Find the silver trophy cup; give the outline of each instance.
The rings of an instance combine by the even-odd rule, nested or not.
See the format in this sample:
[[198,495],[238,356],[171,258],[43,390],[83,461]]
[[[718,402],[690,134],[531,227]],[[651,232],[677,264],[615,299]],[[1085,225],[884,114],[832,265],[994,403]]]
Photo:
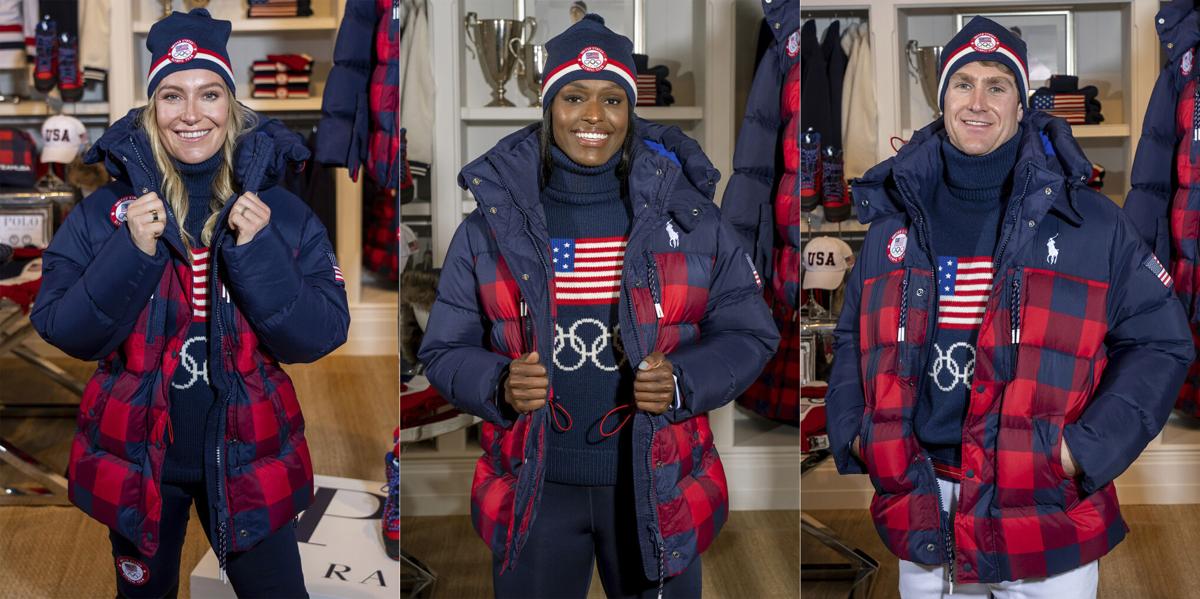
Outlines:
[[547,53],[544,45],[523,44],[517,62],[517,78],[519,89],[530,101],[529,107],[541,107],[540,96],[547,59]]
[[911,73],[916,77],[924,93],[926,99],[934,114],[940,114],[938,95],[940,60],[944,46],[920,46],[917,40],[909,40],[906,47],[906,53]]
[[[512,44],[531,38],[536,28],[536,22],[531,16],[523,21],[508,19],[478,19],[476,12],[469,12],[463,20],[469,42],[467,49],[473,56],[478,58],[486,81],[492,88],[492,101],[485,106],[492,107],[511,107],[515,105],[505,98],[505,87],[512,73],[517,58]],[[529,28],[529,34],[523,33]]]

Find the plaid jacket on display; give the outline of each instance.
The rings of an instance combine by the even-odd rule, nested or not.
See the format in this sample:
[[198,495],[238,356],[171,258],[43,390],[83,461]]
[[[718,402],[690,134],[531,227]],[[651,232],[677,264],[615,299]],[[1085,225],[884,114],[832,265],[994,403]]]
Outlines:
[[[169,218],[157,255],[149,258],[135,246],[124,222],[124,207],[138,195],[160,187],[146,135],[137,127],[138,109],[110,127],[86,157],[91,162],[103,160],[117,181],[97,190],[72,211],[45,253],[43,284],[30,319],[44,339],[76,358],[100,361],[83,394],[69,465],[69,498],[82,510],[137,544],[148,556],[157,552],[160,536],[161,472],[167,446],[172,442],[168,389],[193,315],[184,287],[191,285],[188,256],[173,218]],[[267,120],[240,140],[235,156],[235,178],[242,190],[255,191],[272,208],[270,223],[250,242],[239,247],[225,222],[232,198],[216,227],[210,261],[209,370],[221,409],[212,409],[205,450],[207,491],[213,511],[211,538],[218,555],[248,549],[291,520],[311,502],[313,474],[302,417],[293,386],[278,362],[311,362],[344,343],[349,321],[345,292],[324,227],[298,198],[274,185],[289,161],[307,157],[300,138],[276,121]]]
[[[943,520],[932,463],[912,432],[914,407],[933,372],[949,363],[931,347],[938,303],[932,278],[936,232],[928,228],[924,216],[941,174],[941,120],[918,132],[896,157],[883,162],[853,184],[861,221],[871,225],[848,284],[827,400],[829,438],[841,473],[868,473],[876,491],[870,509],[883,542],[900,558],[924,564],[948,564],[957,582],[993,582],[1054,575],[1095,560],[1110,551],[1126,534],[1112,481],[1131,464],[1163,426],[1193,353],[1187,324],[1168,275],[1115,204],[1085,186],[1090,166],[1063,120],[1030,111],[1020,126],[1021,145],[994,262],[997,267],[975,351],[973,378],[967,373],[970,395],[962,433],[962,487],[957,512]],[[1059,462],[1064,441],[1082,469],[1080,478],[1067,478]],[[862,436],[863,462],[850,455],[849,443]]]
[[319,134],[322,143],[317,149],[316,159],[324,163],[348,166],[353,178],[357,179],[359,168],[365,164],[369,176],[380,186],[395,190],[400,187],[399,142],[399,0],[350,0],[347,4],[334,51],[334,65],[325,88]]
[[[1167,61],[1157,80],[1147,109],[1131,175],[1131,189],[1123,208],[1145,242],[1153,248],[1159,262],[1168,267],[1178,295],[1191,324],[1197,347],[1200,347],[1200,194],[1200,98],[1197,94],[1197,82],[1200,72],[1196,67],[1196,50],[1200,42],[1200,14],[1189,0],[1177,0],[1159,10],[1155,23]],[[1192,363],[1175,406],[1186,415],[1200,418],[1200,363]]]
[[[756,377],[775,349],[779,337],[761,296],[763,288],[748,255],[711,200],[717,174],[696,143],[678,131],[637,120],[634,133],[647,141],[636,146],[629,183],[634,220],[626,248],[619,305],[619,338],[630,364],[636,364],[653,351],[662,351],[675,365],[684,406],[656,417],[640,411],[632,420],[635,522],[645,576],[654,581],[680,573],[711,544],[728,515],[728,492],[706,413],[736,398]],[[514,566],[535,519],[544,476],[548,412],[545,408],[511,421],[498,409],[496,393],[500,374],[512,359],[532,349],[522,340],[532,339],[544,362],[553,354],[556,307],[548,256],[550,244],[537,181],[540,123],[508,136],[460,172],[460,184],[472,192],[479,206],[456,231],[443,267],[438,293],[420,353],[431,382],[456,407],[485,419],[472,493],[472,517],[476,530],[508,571]]]
[[799,3],[793,0],[782,2],[763,2],[763,9],[768,23],[783,24],[779,28],[771,27],[773,37],[756,70],[733,160],[734,171],[723,195],[722,215],[752,252],[756,267],[762,272],[769,290],[767,301],[772,307],[781,336],[781,346],[759,380],[738,399],[738,403],[765,417],[799,426],[799,321],[796,314],[800,296],[800,184],[799,179],[800,65],[798,45]]

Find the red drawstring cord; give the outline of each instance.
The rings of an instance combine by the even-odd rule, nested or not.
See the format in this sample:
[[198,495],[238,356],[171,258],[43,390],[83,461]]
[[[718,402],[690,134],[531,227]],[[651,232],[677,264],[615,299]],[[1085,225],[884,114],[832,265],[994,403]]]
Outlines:
[[605,431],[605,423],[610,416],[612,416],[622,409],[632,408],[631,404],[622,404],[607,412],[600,422],[600,432],[601,436],[606,438],[616,434],[628,423],[633,414],[632,409],[625,415],[616,428],[611,431]]
[[[569,412],[558,402],[553,399],[548,397],[547,401],[551,408],[552,424],[561,432],[570,431],[573,426],[573,420]],[[559,421],[558,411],[566,417],[566,423],[565,428]]]

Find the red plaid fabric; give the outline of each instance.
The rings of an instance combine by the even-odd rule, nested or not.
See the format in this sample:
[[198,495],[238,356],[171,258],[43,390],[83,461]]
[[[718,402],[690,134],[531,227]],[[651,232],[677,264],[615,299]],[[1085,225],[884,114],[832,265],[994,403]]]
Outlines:
[[759,378],[737,401],[741,405],[768,419],[799,427],[800,417],[800,341],[798,311],[777,299],[769,291],[763,294],[771,309],[781,336],[779,347]]
[[[1200,308],[1200,230],[1200,209],[1190,199],[1195,188],[1200,187],[1200,158],[1193,149],[1198,143],[1193,140],[1195,119],[1200,118],[1193,98],[1197,90],[1197,79],[1191,78],[1179,93],[1175,111],[1175,123],[1177,134],[1182,141],[1175,148],[1175,165],[1174,172],[1177,182],[1171,202],[1169,215],[1171,254],[1170,275],[1174,280],[1175,290],[1192,320],[1193,331],[1197,330],[1197,313]],[[1200,418],[1200,365],[1193,363],[1178,397],[1176,408],[1188,416]],[[1196,337],[1197,347],[1200,348],[1200,337]]]
[[[728,516],[728,492],[723,470],[714,446],[707,415],[701,415],[661,428],[652,436],[651,451],[661,533],[666,547],[688,547],[694,556],[707,549]],[[475,529],[496,556],[510,556],[508,549],[516,537],[527,534],[533,511],[531,503],[537,492],[517,498],[517,480],[532,473],[523,473],[526,451],[533,446],[539,453],[544,450],[544,438],[531,444],[527,437],[532,431],[544,436],[544,427],[531,426],[531,416],[523,415],[508,430],[487,422],[482,424],[481,443],[484,453],[477,462],[472,489],[472,519]],[[633,262],[637,268],[658,268],[658,285],[631,288],[633,310],[637,317],[640,338],[653,340],[652,351],[670,352],[700,339],[699,323],[706,313],[713,257],[676,251],[625,257],[626,269]],[[521,296],[515,279],[494,241],[490,236],[474,256],[480,303],[491,324],[488,349],[514,359],[528,350],[522,338]],[[664,316],[658,318],[655,306],[656,295]]]
[[[101,361],[98,369],[86,385],[72,445],[68,471],[70,500],[102,523],[139,542],[139,547],[151,555],[158,549],[161,500],[158,483],[169,437],[168,384],[175,369],[195,310],[192,301],[193,278],[190,265],[180,263],[164,270],[155,295],[140,315],[133,330],[113,357]],[[312,501],[312,465],[304,433],[304,422],[291,380],[274,359],[261,352],[256,335],[234,304],[230,305],[235,317],[223,339],[226,370],[237,373],[248,393],[232,395],[226,441],[239,449],[228,456],[227,496],[234,531],[253,530],[256,534],[229,534],[230,551],[246,551],[268,533],[286,524]],[[144,387],[142,379],[160,370],[162,384]],[[122,514],[134,508],[140,517],[133,521]],[[229,303],[228,294],[219,292],[213,301]],[[165,329],[172,332],[168,337],[155,332]]]
[[[799,139],[799,62],[789,70],[783,85],[781,108],[781,117],[783,124],[783,170],[775,190],[774,215],[777,242],[774,251],[774,269],[771,283],[777,298],[794,308],[799,308],[800,284],[800,247],[801,179],[800,175],[801,159]],[[827,214],[831,206],[826,206]],[[848,202],[848,190],[845,194]]]
[[[994,295],[979,338],[973,392],[964,426],[961,468],[965,475],[952,538],[940,529],[933,463],[923,458],[917,439],[902,425],[915,406],[917,383],[926,368],[919,361],[928,326],[927,306],[901,301],[906,285],[929,281],[929,271],[899,269],[864,282],[860,315],[860,347],[866,406],[862,432],[864,460],[878,492],[870,508],[885,544],[902,559],[915,559],[920,552],[952,551],[959,582],[973,582],[982,571],[994,572],[997,580],[1046,576],[1070,564],[1086,563],[1105,555],[1126,533],[1112,484],[1086,496],[1076,481],[1063,473],[1058,452],[1063,425],[1079,418],[1105,367],[1103,341],[1107,331],[1107,284],[1048,270],[1012,268],[996,284],[1007,292]],[[978,534],[979,530],[996,530],[998,535]],[[1012,381],[1003,382],[1015,364]],[[1020,307],[1015,319],[1012,306]]]
[[366,268],[392,281],[399,281],[399,240],[396,234],[399,227],[398,197],[396,190],[382,190],[369,200],[367,208],[364,212],[364,220],[363,263]]
[[393,189],[399,189],[400,122],[399,107],[400,102],[399,81],[399,24],[398,15],[393,13],[391,0],[376,0],[379,18],[375,35],[375,61],[370,82],[370,105],[371,123],[366,166],[369,174],[379,185]]

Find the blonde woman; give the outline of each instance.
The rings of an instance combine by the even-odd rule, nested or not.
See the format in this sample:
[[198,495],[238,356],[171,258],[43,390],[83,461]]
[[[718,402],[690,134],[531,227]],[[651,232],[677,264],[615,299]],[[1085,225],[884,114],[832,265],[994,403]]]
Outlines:
[[226,48],[231,23],[212,19],[204,8],[184,14],[177,12],[153,25],[146,44],[154,59],[148,75],[147,103],[111,126],[87,155],[88,162],[103,161],[116,180],[93,193],[70,214],[46,252],[43,284],[31,318],[44,339],[76,357],[99,362],[82,400],[69,466],[71,502],[109,527],[119,597],[173,597],[179,585],[179,560],[192,502],[238,597],[306,597],[292,519],[312,501],[312,468],[293,384],[277,363],[315,361],[344,342],[349,320],[343,281],[324,227],[300,200],[273,184],[290,161],[308,158],[297,135],[239,105]]

